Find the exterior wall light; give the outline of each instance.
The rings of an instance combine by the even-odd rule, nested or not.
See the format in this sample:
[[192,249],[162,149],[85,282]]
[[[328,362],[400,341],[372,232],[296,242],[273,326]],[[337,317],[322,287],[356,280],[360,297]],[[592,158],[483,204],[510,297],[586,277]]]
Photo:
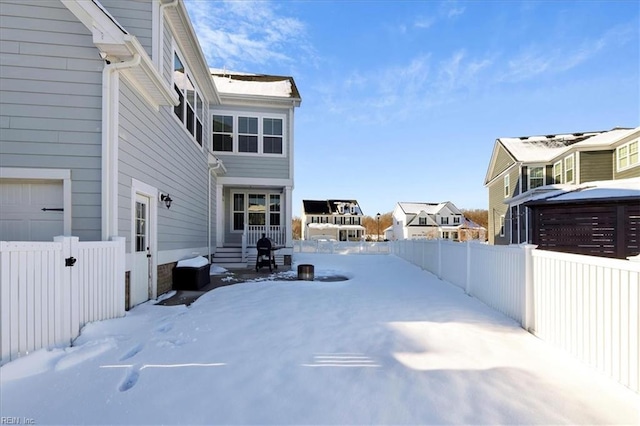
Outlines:
[[170,194],[161,194],[160,199],[160,200],[164,202],[168,210],[171,206],[172,202],[173,201],[169,195]]

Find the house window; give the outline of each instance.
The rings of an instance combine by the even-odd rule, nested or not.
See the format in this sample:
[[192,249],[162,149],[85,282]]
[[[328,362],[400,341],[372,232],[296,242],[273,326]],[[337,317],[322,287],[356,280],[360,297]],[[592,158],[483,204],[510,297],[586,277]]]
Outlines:
[[638,154],[638,140],[628,143],[617,148],[616,152],[617,154],[617,166],[618,170],[622,170],[637,165],[639,161]]
[[459,236],[458,232],[452,232],[452,239],[456,241],[458,241],[459,237]]
[[266,196],[263,194],[248,194],[248,225],[265,225],[266,220],[265,216],[266,210]]
[[231,114],[212,114],[213,151],[256,154],[271,154],[282,155],[284,151],[284,119],[259,115],[253,116],[235,116]]
[[213,151],[222,151],[231,152],[233,149],[233,116],[213,115]]
[[244,194],[234,194],[233,199],[233,230],[240,231],[244,230]]
[[427,224],[427,218],[425,217],[420,217],[419,220],[419,225],[422,226],[426,226]]
[[533,189],[544,185],[544,167],[529,167],[529,189]]
[[194,138],[201,147],[203,143],[202,135],[203,131],[204,104],[201,96],[194,84],[190,73],[184,65],[177,52],[174,52],[174,71],[173,75],[174,87],[179,99],[179,104],[174,107],[174,114],[183,124],[187,130]]
[[441,217],[441,224],[444,225],[448,225],[449,223],[449,217]]
[[500,217],[500,226],[499,235],[500,237],[504,237],[505,235],[505,217],[506,216],[502,215]]
[[462,219],[458,216],[454,216],[453,219],[453,224],[460,224],[461,220]]
[[[280,226],[282,221],[281,216],[281,194],[233,193],[233,200],[232,212],[233,220],[233,231],[243,231],[245,223],[250,226]],[[318,216],[309,216],[309,223],[322,223],[325,218]]]
[[267,118],[263,118],[263,153],[282,154],[283,150],[283,119]]
[[281,210],[281,198],[279,194],[271,194],[269,197],[270,202],[269,203],[269,221],[270,226],[280,226]]
[[561,184],[562,182],[563,171],[562,170],[562,161],[559,161],[553,164],[553,182],[556,184]]
[[238,117],[238,152],[247,152],[258,153],[258,120],[254,117]]
[[447,231],[443,231],[442,234],[442,238],[445,239],[449,239],[449,232]]
[[571,155],[564,159],[564,183],[572,183],[574,180],[574,157],[575,156]]
[[511,176],[507,175],[505,176],[504,177],[504,197],[506,198],[510,196],[510,177]]

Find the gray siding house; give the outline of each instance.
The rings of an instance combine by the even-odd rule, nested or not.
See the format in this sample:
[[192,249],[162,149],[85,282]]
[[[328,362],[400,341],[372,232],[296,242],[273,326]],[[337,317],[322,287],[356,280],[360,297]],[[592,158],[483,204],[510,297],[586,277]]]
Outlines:
[[496,140],[485,180],[489,195],[489,233],[488,238],[490,244],[512,244],[529,243],[534,240],[531,213],[526,203],[535,199],[540,199],[542,194],[563,191],[573,191],[581,189],[586,183],[613,180],[621,180],[640,177],[640,163],[638,159],[638,145],[640,137],[640,127],[636,128],[617,128],[605,131],[510,138],[500,138]]
[[[134,306],[171,289],[171,270],[178,260],[198,255],[211,256],[228,246],[250,248],[253,235],[267,230],[276,235],[284,253],[291,248],[291,190],[293,186],[293,110],[301,101],[292,78],[273,78],[294,88],[285,96],[282,88],[274,95],[263,89],[253,89],[244,94],[216,85],[192,27],[183,2],[159,0],[2,0],[0,25],[2,60],[0,64],[0,241],[51,241],[55,235],[72,235],[92,242],[118,236],[127,237],[126,280],[127,306]],[[227,114],[258,119],[258,133],[232,133],[230,137],[261,144],[258,152],[219,152],[215,149],[217,116]],[[273,83],[265,76],[253,86]]]

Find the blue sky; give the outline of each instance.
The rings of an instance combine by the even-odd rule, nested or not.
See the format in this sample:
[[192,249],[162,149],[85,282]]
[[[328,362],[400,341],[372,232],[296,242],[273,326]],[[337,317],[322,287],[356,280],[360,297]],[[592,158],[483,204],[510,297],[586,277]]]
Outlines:
[[640,126],[640,2],[634,1],[348,1],[233,1],[185,0],[208,65],[235,71],[293,76],[302,96],[302,106],[296,110],[294,216],[300,216],[301,199],[357,199],[365,215],[390,212],[397,202],[452,202],[460,208],[488,208],[488,193],[483,184],[495,139],[501,137],[578,132]]

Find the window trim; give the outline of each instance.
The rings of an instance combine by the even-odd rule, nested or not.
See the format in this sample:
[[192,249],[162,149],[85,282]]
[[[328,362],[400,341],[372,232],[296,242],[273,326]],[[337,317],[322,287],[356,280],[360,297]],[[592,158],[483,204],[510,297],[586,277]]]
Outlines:
[[[631,163],[630,158],[635,153],[637,159],[639,152],[640,139],[635,139],[617,147],[616,150],[616,171],[619,172],[627,170],[635,167],[640,164],[640,159],[635,160],[637,161],[635,163]],[[626,148],[626,153],[624,157],[621,158],[620,151]],[[627,162],[626,166],[621,166],[621,161],[624,158]],[[631,153],[631,146],[635,143],[635,152]]]
[[[563,182],[564,173],[563,166],[563,160],[559,160],[553,164],[553,183],[556,184],[562,184]],[[559,176],[559,179],[556,179],[557,176]]]
[[[283,158],[287,157],[288,148],[287,139],[288,141],[287,115],[278,113],[252,112],[221,110],[209,110],[209,118],[211,125],[210,132],[211,138],[210,148],[212,153],[224,155],[251,156],[266,156],[276,158]],[[232,131],[231,135],[232,141],[232,151],[224,151],[214,150],[213,141],[213,116],[228,116],[232,117]],[[258,121],[258,142],[257,152],[247,152],[239,151],[239,117],[250,118],[256,118]],[[282,137],[282,153],[274,153],[264,152],[264,137]],[[281,120],[282,124],[282,135],[265,135],[264,130],[264,119],[270,119]]]
[[500,222],[499,235],[500,237],[504,237],[505,235],[505,215],[500,215]]
[[[543,164],[542,166],[528,166],[527,169],[527,186],[528,190],[531,190],[541,186],[544,186],[546,181],[546,168]],[[542,169],[542,176],[539,178],[535,178],[537,179],[541,179],[541,184],[533,188],[531,183],[532,181],[531,172],[535,169]]]
[[503,192],[504,198],[509,198],[511,194],[510,183],[510,175],[508,174],[504,176],[503,181]]
[[[570,184],[574,183],[575,181],[575,158],[574,154],[571,154],[563,158],[563,183]],[[571,168],[567,167],[567,163],[570,159],[571,163]],[[568,179],[567,174],[568,176],[568,172],[571,172],[571,179]]]
[[[171,65],[171,86],[175,92],[177,87],[175,75],[175,62],[176,56],[184,68],[185,74],[185,80],[189,82],[193,87],[193,134],[189,128],[188,120],[190,103],[186,92],[178,94],[179,99],[183,99],[180,104],[183,110],[182,117],[176,116],[175,109],[177,106],[173,108],[172,115],[177,122],[179,122],[185,132],[196,146],[202,151],[209,142],[205,134],[206,127],[204,121],[204,117],[210,115],[208,109],[205,99],[195,80],[194,76],[186,62],[182,53],[173,42],[172,50]],[[199,100],[202,107],[202,113],[197,110]],[[200,134],[200,141],[198,141],[198,134]]]

